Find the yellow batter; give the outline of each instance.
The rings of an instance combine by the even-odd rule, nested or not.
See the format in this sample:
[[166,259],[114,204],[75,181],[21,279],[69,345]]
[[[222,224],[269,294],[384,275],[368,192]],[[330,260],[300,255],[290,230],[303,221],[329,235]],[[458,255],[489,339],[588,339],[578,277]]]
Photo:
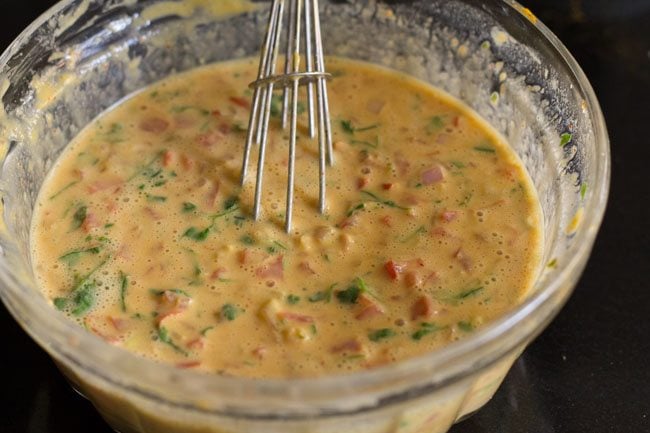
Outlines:
[[465,336],[514,307],[529,289],[538,266],[541,244],[541,214],[534,190],[518,158],[483,121],[461,104],[420,82],[374,66],[340,59],[328,59],[328,68],[336,76],[329,88],[337,163],[328,170],[328,210],[325,216],[318,214],[317,143],[306,136],[306,113],[301,113],[297,157],[297,178],[293,233],[283,233],[287,156],[287,134],[279,129],[279,98],[274,100],[263,196],[263,220],[255,223],[250,218],[254,182],[239,188],[239,176],[250,103],[247,84],[255,78],[256,61],[248,60],[210,66],[170,78],[135,95],[98,118],[71,143],[44,184],[36,208],[32,232],[33,263],[41,287],[54,306],[105,340],[147,357],[209,372],[246,377],[310,377],[371,368],[428,352]]

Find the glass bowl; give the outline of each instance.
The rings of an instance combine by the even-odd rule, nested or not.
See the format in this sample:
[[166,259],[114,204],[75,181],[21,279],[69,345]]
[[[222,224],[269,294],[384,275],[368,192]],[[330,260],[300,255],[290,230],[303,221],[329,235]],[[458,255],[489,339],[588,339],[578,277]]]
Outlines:
[[596,97],[584,74],[563,45],[534,15],[513,1],[425,0],[380,2],[373,0],[321,1],[325,53],[382,64],[425,80],[457,97],[478,112],[505,137],[524,162],[538,192],[544,215],[543,263],[533,289],[519,307],[469,337],[425,356],[364,372],[341,376],[294,380],[258,380],[213,376],[155,363],[105,343],[55,311],[37,289],[32,272],[29,242],[31,213],[42,181],[63,147],[93,118],[127,95],[170,74],[211,62],[258,55],[270,3],[233,0],[140,1],[130,0],[64,0],[31,24],[0,57],[2,162],[0,177],[2,220],[0,227],[2,300],[27,333],[49,353],[75,388],[88,397],[111,426],[123,433],[239,433],[444,432],[457,421],[480,408],[492,397],[514,360],[559,311],[571,293],[587,260],[604,213],[609,184],[610,156],[606,128]]

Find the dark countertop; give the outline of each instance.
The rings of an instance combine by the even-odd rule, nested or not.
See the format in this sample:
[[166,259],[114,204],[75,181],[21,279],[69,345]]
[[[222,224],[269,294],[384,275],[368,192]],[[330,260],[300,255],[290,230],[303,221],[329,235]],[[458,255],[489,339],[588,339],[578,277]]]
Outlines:
[[[523,354],[492,401],[474,416],[454,427],[451,433],[566,433],[579,432],[602,433],[650,433],[650,286],[647,270],[650,263],[649,185],[650,135],[647,129],[650,125],[650,0],[523,0],[525,4],[557,34],[581,64],[596,91],[607,121],[612,145],[613,171],[611,196],[605,220],[589,264],[572,297],[554,322]],[[4,374],[0,395],[0,433],[111,432],[89,404],[69,387],[46,354],[25,334],[2,306],[0,310],[0,327],[3,331],[4,356],[0,357],[0,369]],[[49,0],[3,0],[4,10],[0,17],[0,49],[4,49],[27,24],[55,1]]]

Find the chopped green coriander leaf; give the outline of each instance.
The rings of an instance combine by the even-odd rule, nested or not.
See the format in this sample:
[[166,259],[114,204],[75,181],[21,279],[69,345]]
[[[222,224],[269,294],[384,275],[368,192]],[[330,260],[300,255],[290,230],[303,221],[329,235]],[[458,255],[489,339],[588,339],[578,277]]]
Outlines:
[[166,202],[167,198],[168,197],[163,196],[159,196],[147,194],[146,197],[147,201],[152,202]]
[[313,303],[324,301],[329,303],[331,300],[332,293],[334,288],[336,287],[337,283],[333,283],[335,284],[330,285],[326,290],[317,292],[309,297],[308,300]]
[[560,137],[560,146],[563,147],[570,143],[571,142],[573,137],[572,134],[568,133],[562,133]]
[[444,328],[437,325],[433,323],[427,323],[425,322],[420,324],[420,328],[411,335],[412,339],[417,341],[421,340],[425,336],[434,333]]
[[361,293],[362,293],[362,290],[357,284],[349,286],[346,290],[336,292],[336,296],[339,301],[344,304],[356,304]]
[[56,193],[49,197],[49,200],[53,200],[54,199],[69,189],[75,185],[79,183],[79,181],[72,181],[66,185]]
[[79,259],[85,254],[97,254],[101,251],[101,247],[94,247],[82,250],[71,251],[59,257],[59,260],[65,263],[69,266],[73,266],[78,263]]
[[301,297],[293,294],[291,294],[287,296],[286,300],[288,304],[293,305],[294,305],[300,302]]
[[184,356],[188,356],[188,352],[183,349],[173,342],[173,341],[169,335],[168,330],[164,327],[160,327],[158,330],[158,337],[160,341],[166,344],[171,347],[176,351],[184,355]]
[[256,243],[255,239],[251,236],[247,234],[241,237],[240,240],[243,244],[250,246],[255,245]]
[[494,148],[490,146],[486,145],[485,145],[474,146],[474,150],[485,153],[494,153],[496,152]]
[[214,326],[209,326],[205,328],[204,327],[201,331],[200,329],[200,333],[202,336],[206,336],[207,332],[208,332],[213,329],[214,329]]
[[230,210],[234,208],[238,203],[240,199],[236,196],[230,196],[225,200],[224,205],[224,210]]
[[369,191],[365,190],[360,190],[361,194],[366,196],[370,198],[371,201],[393,208],[395,208],[403,210],[409,210],[409,208],[398,205],[393,201],[384,199],[373,193]]
[[373,124],[368,126],[362,127],[354,127],[351,121],[349,120],[341,120],[340,122],[342,130],[345,132],[352,135],[357,132],[362,132],[367,131],[378,128],[380,124]]
[[352,125],[351,121],[343,120],[342,119],[340,123],[343,130],[345,132],[349,134],[354,134],[355,130],[353,126]]
[[555,268],[557,265],[557,260],[558,259],[554,258],[548,262],[547,267],[550,268]]
[[376,136],[374,142],[369,141],[365,140],[351,140],[350,143],[352,145],[361,145],[369,147],[375,149],[379,147],[379,136]]
[[58,297],[53,299],[53,303],[56,308],[61,311],[62,311],[66,308],[68,301],[66,298],[60,297]]
[[372,331],[368,334],[368,338],[372,341],[374,342],[378,342],[380,341],[396,335],[394,331],[392,329],[388,328],[384,328]]
[[582,183],[580,190],[580,193],[581,199],[585,200],[584,199],[588,188],[588,184],[586,183]]
[[208,236],[209,235],[210,227],[208,227],[202,230],[193,227],[188,228],[183,235],[183,237],[187,237],[193,240],[198,241],[205,241],[205,240]]
[[457,294],[452,297],[453,300],[463,300],[472,297],[476,295],[484,290],[484,287],[480,287],[472,288],[464,291]]
[[182,211],[186,213],[192,212],[192,211],[196,210],[197,206],[195,204],[188,202],[184,202],[182,205]]
[[425,226],[421,226],[416,229],[416,230],[405,237],[401,240],[401,243],[406,243],[414,239],[420,235],[422,234],[426,234],[427,232]]
[[475,329],[473,324],[471,322],[465,321],[459,321],[457,324],[458,328],[464,332],[471,332]]
[[353,215],[356,212],[364,209],[365,207],[365,203],[361,203],[355,206],[347,212],[347,216],[349,217]]
[[[218,219],[233,213],[239,210],[238,206],[234,206],[229,209],[224,211],[217,214],[211,215],[210,217],[214,222],[217,218]],[[237,219],[237,217],[234,218]]]
[[441,116],[433,116],[429,121],[427,125],[427,132],[430,134],[437,131],[441,129],[445,126],[445,122]]
[[277,241],[273,241],[273,244],[277,246],[283,250],[288,250],[288,248],[283,244]]
[[104,225],[104,228],[107,229],[111,228],[116,224],[112,223],[108,223]]
[[492,92],[490,96],[490,101],[492,104],[493,105],[497,105],[499,101],[500,97],[500,96],[498,92]]
[[156,296],[160,296],[166,293],[172,293],[181,295],[190,298],[192,297],[189,293],[181,289],[174,288],[174,289],[165,290],[151,289],[149,291],[152,295]]
[[124,272],[120,271],[119,273],[120,281],[120,305],[122,313],[127,311],[126,302],[126,295],[129,283],[128,276]]
[[82,226],[86,218],[87,214],[87,206],[81,206],[74,212],[73,217],[72,230],[75,230]]
[[466,167],[464,163],[459,161],[451,161],[451,165],[456,168],[461,169]]
[[82,316],[90,310],[94,304],[94,290],[96,286],[96,282],[95,281],[91,282],[87,282],[85,283],[71,295],[71,300],[75,308],[72,310],[72,314],[76,316]]
[[235,319],[240,312],[240,310],[234,305],[229,303],[222,305],[221,312],[221,317],[225,318],[226,320],[231,321],[235,320]]

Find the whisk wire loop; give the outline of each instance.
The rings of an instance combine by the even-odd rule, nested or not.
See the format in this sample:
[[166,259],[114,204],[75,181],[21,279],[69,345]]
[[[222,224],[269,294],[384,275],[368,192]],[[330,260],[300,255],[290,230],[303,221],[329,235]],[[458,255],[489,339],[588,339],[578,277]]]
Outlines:
[[[253,213],[255,220],[259,219],[261,212],[261,199],[263,187],[263,175],[270,120],[273,103],[273,93],[275,88],[283,88],[281,121],[283,130],[289,127],[289,149],[285,225],[287,233],[291,232],[294,200],[295,171],[299,102],[299,87],[305,84],[307,96],[306,107],[308,122],[309,138],[315,138],[318,130],[319,211],[324,214],[326,207],[326,162],[334,163],[331,126],[326,80],[332,77],[325,72],[318,0],[274,0],[271,9],[266,37],[263,45],[257,79],[250,86],[253,90],[252,104],[241,172],[241,185],[245,184],[253,142],[259,146]],[[285,12],[285,4],[289,1],[284,73],[279,75],[275,74]],[[301,40],[305,41],[305,70],[301,71]]]

